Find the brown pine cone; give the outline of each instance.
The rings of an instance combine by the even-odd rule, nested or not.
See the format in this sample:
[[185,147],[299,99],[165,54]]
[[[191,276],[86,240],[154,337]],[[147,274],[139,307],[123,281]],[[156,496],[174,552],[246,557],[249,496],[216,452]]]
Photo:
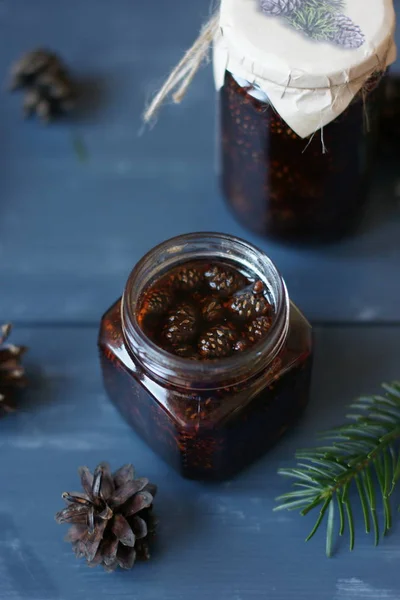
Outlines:
[[219,265],[214,265],[207,270],[204,275],[207,283],[210,289],[222,297],[226,297],[240,289],[246,285],[246,279],[239,273],[230,269],[229,267],[223,267]]
[[226,306],[236,317],[244,320],[253,319],[260,316],[268,314],[271,310],[271,306],[262,293],[263,287],[259,288],[261,282],[257,281],[252,285],[237,293],[228,300]]
[[223,306],[221,300],[218,298],[206,297],[202,302],[202,309],[201,309],[203,320],[210,322],[221,320],[223,316]]
[[161,315],[164,313],[166,313],[172,302],[173,297],[170,291],[166,287],[161,289],[156,289],[152,290],[146,295],[143,303],[141,312],[144,315]]
[[227,357],[233,352],[233,345],[237,337],[235,330],[226,325],[219,325],[221,326],[216,326],[205,332],[200,338],[198,346],[200,355],[204,358],[210,359]]
[[173,345],[177,345],[188,341],[194,337],[197,331],[197,321],[195,308],[189,304],[185,303],[178,306],[169,313],[163,329],[163,336]]
[[27,348],[23,346],[17,346],[5,343],[9,336],[11,331],[11,325],[7,324],[0,327],[0,417],[16,410],[16,395],[18,390],[26,386],[25,370],[20,363],[21,356],[26,352]]
[[113,571],[118,568],[131,569],[137,559],[150,559],[149,542],[155,532],[156,522],[152,512],[153,499],[156,493],[156,486],[150,484],[146,478],[135,479],[133,465],[126,465],[111,475],[108,463],[102,463],[96,467],[93,476],[87,467],[80,467],[79,472],[84,493],[64,493],[62,496],[69,506],[56,514],[57,524],[68,523],[72,524],[65,540],[71,542],[77,558],[86,558],[88,566],[103,565],[106,571]]
[[25,116],[29,116],[35,113],[46,123],[60,114],[70,111],[75,105],[75,89],[65,66],[57,55],[44,49],[38,49],[26,54],[13,66],[11,76],[11,89],[26,88],[26,92],[23,107]]
[[255,319],[247,326],[245,335],[245,339],[253,344],[259,341],[265,337],[271,326],[271,319],[266,316],[262,316]]
[[195,268],[191,268],[183,267],[174,277],[174,287],[179,290],[189,292],[197,290],[201,286],[203,279],[202,273]]

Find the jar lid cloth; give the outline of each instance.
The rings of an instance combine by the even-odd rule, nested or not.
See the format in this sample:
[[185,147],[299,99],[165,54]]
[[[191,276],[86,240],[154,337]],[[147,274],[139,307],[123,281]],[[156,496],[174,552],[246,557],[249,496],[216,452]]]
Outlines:
[[365,0],[221,0],[219,27],[214,39],[214,75],[216,88],[220,89],[224,85],[225,71],[229,71],[236,79],[248,82],[254,96],[269,102],[291,129],[301,137],[307,137],[337,118],[347,107],[374,74],[383,73],[396,57],[396,47],[394,39],[395,23],[395,14],[392,0],[368,0],[368,11]]

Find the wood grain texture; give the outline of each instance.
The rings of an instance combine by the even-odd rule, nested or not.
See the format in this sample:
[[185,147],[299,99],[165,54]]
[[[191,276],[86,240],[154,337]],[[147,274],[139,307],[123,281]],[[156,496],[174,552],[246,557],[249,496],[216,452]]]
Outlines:
[[[137,260],[155,244],[175,234],[199,230],[224,231],[248,238],[267,251],[282,271],[294,299],[312,320],[396,321],[400,316],[398,267],[400,256],[400,219],[396,171],[380,170],[373,193],[375,207],[363,232],[342,244],[315,251],[284,248],[248,233],[232,218],[219,192],[215,169],[215,96],[210,68],[201,70],[182,106],[165,106],[156,127],[140,135],[142,106],[194,37],[209,11],[209,0],[187,4],[178,0],[143,2],[120,0],[112,6],[104,0],[71,0],[57,3],[56,11],[49,0],[1,0],[0,5],[0,27],[1,35],[0,72],[5,76],[11,62],[24,51],[42,43],[60,52],[85,90],[77,120],[45,128],[35,121],[25,123],[20,118],[21,95],[3,95],[0,116],[1,153],[0,168],[0,282],[9,294],[0,296],[0,312],[6,318],[21,321],[97,321],[101,313],[120,295],[129,271]],[[89,162],[80,163],[72,145],[75,134],[83,140],[89,154]]]
[[[381,380],[398,377],[398,358],[400,351],[400,328],[378,327],[358,327],[317,329],[315,372],[311,404],[300,424],[260,461],[233,480],[215,486],[183,480],[146,447],[128,427],[105,396],[100,379],[94,328],[19,328],[15,342],[24,341],[30,345],[29,366],[35,383],[19,413],[0,422],[0,482],[0,599],[6,600],[89,600],[133,598],[139,600],[198,600],[217,598],[221,600],[382,600],[400,600],[398,564],[400,558],[399,523],[378,549],[374,549],[371,537],[362,532],[361,511],[356,507],[357,532],[356,549],[351,555],[347,548],[347,538],[340,540],[335,558],[328,560],[324,555],[324,536],[322,531],[308,544],[303,543],[313,520],[290,513],[273,513],[274,497],[287,490],[288,483],[276,474],[278,467],[290,465],[296,448],[312,444],[316,432],[339,423],[343,417],[346,405],[358,394],[376,392]],[[63,540],[65,529],[54,522],[53,515],[62,505],[61,492],[78,487],[77,466],[84,464],[93,467],[102,459],[108,459],[114,468],[132,460],[139,473],[160,484],[155,506],[161,522],[152,561],[140,564],[130,573],[105,574],[99,569],[91,570],[75,558]]]
[[[0,0],[0,72],[5,76],[11,62],[24,51],[41,44],[58,50],[70,65],[85,92],[76,121],[44,128],[36,122],[20,122],[21,96],[2,95],[0,116],[0,316],[18,322],[12,341],[31,346],[27,359],[32,383],[20,412],[0,422],[0,600],[265,600],[400,600],[398,524],[377,551],[362,530],[359,509],[356,552],[348,554],[346,539],[340,541],[335,559],[325,559],[323,531],[309,544],[303,543],[313,520],[272,511],[275,496],[287,490],[287,483],[275,473],[280,466],[291,465],[295,449],[312,443],[316,432],[338,423],[354,395],[376,391],[381,381],[399,377],[400,326],[377,326],[376,322],[400,322],[399,294],[400,220],[396,171],[390,164],[378,171],[373,194],[375,205],[365,228],[356,238],[321,250],[288,249],[254,237],[234,222],[220,195],[215,174],[215,106],[211,69],[201,71],[182,107],[166,106],[156,127],[140,136],[140,115],[147,98],[191,42],[209,11],[209,0],[187,3],[176,0],[147,2],[86,0],[52,3],[48,0]],[[183,480],[137,438],[103,394],[96,345],[98,318],[120,293],[133,263],[155,244],[175,234],[197,230],[220,230],[246,237],[266,250],[282,270],[292,296],[312,320],[332,321],[332,326],[316,330],[317,351],[311,404],[303,420],[265,458],[230,482],[213,486]],[[139,473],[160,484],[156,507],[161,523],[153,560],[129,573],[106,574],[78,562],[62,539],[66,529],[55,524],[53,514],[62,507],[61,492],[78,487],[77,467],[82,464],[92,467],[105,458],[115,467],[131,460]],[[81,137],[89,153],[89,162],[80,163],[74,151],[73,138]],[[343,321],[354,321],[355,326],[339,327]]]

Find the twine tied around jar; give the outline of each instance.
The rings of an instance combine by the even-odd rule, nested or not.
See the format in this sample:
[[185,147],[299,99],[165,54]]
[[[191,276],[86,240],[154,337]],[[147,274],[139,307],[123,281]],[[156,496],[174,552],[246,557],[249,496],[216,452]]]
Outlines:
[[149,123],[155,116],[162,105],[171,94],[175,103],[180,103],[184,97],[190,85],[203,62],[207,59],[211,45],[219,27],[219,23],[220,15],[218,9],[213,15],[203,26],[198,37],[190,48],[186,52],[182,58],[170,74],[145,111],[143,117],[144,123]]
[[[156,116],[159,110],[168,98],[172,97],[173,102],[178,104],[183,100],[195,76],[202,65],[208,59],[211,46],[219,37],[225,37],[221,22],[220,0],[217,0],[218,4],[209,20],[202,27],[198,37],[169,75],[146,109],[143,115],[144,124],[150,123]],[[390,57],[393,52],[393,40],[390,36],[386,49],[378,54],[378,49],[375,54],[376,65],[373,71],[369,69],[367,73],[362,73],[350,80],[345,74],[344,83],[333,83],[327,87],[309,88],[302,86],[298,88],[302,93],[307,91],[311,93],[318,91],[330,90],[332,94],[332,106],[336,105],[336,100],[344,88],[349,88],[350,84],[361,84],[359,91],[364,108],[364,116],[365,130],[369,131],[369,122],[367,108],[367,99],[369,92],[376,87],[391,61]],[[291,85],[292,76],[290,71],[286,83],[271,82],[276,89],[282,88],[281,99],[285,97],[290,87],[293,91],[297,87]],[[321,112],[321,124],[307,134],[299,136],[306,138],[313,136],[320,130],[322,151],[326,151],[323,139],[323,128],[327,123],[323,121]],[[275,104],[266,96],[264,102]],[[249,88],[253,87],[253,81],[248,81]]]

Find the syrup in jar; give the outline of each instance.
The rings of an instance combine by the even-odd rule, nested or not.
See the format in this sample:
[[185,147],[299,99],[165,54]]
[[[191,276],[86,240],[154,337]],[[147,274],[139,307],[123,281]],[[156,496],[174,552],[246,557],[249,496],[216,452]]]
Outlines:
[[110,397],[131,425],[152,448],[186,477],[206,480],[230,478],[264,453],[300,415],[308,400],[312,359],[311,327],[296,306],[290,302],[285,285],[274,265],[263,252],[240,239],[221,234],[198,233],[181,236],[165,242],[148,253],[132,271],[122,297],[104,315],[100,327],[99,347],[105,385]]

